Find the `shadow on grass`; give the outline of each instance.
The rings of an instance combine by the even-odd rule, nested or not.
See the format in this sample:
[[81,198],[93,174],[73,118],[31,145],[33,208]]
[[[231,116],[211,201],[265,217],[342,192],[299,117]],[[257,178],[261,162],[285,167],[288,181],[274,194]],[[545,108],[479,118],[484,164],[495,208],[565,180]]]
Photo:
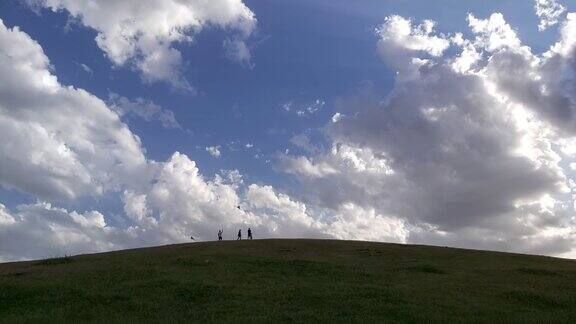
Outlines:
[[336,273],[341,269],[332,263],[326,262],[314,261],[295,259],[285,260],[261,258],[259,259],[252,259],[244,260],[243,263],[248,271],[255,271],[262,272],[274,275],[289,276],[303,276],[307,277],[319,275],[318,276],[328,275]]
[[559,273],[552,271],[544,269],[530,268],[520,268],[516,271],[526,274],[541,276],[556,276],[560,275]]
[[174,262],[176,265],[188,267],[203,267],[210,266],[213,262],[209,259],[199,260],[198,258],[184,257],[178,257]]
[[405,268],[404,269],[404,270],[414,272],[426,273],[431,274],[446,274],[447,272],[433,265],[429,264],[418,264],[416,265],[409,266]]
[[45,265],[49,266],[67,264],[71,263],[74,261],[72,257],[73,256],[63,256],[61,257],[57,257],[49,258],[42,260],[37,263],[39,265]]
[[565,304],[553,296],[544,295],[532,291],[526,290],[515,290],[505,293],[504,296],[505,298],[519,303],[530,307],[542,309],[553,309],[565,307]]

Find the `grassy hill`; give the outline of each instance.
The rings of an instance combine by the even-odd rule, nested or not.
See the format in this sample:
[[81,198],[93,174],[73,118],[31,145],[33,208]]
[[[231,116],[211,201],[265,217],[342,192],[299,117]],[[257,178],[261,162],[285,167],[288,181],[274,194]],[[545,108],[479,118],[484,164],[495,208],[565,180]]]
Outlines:
[[457,320],[461,322],[576,322],[576,262],[564,259],[437,247],[342,241],[304,240],[254,240],[186,244],[26,262],[0,264],[0,321],[97,321],[101,322],[166,321],[174,322],[265,321],[322,321],[416,322]]

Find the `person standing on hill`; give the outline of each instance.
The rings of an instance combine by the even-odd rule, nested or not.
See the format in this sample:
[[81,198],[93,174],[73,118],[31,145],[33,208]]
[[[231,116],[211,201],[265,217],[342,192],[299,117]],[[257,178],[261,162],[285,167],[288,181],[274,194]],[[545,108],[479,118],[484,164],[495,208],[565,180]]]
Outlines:
[[241,240],[242,239],[241,228],[238,232],[237,240]]
[[248,228],[247,235],[248,235],[248,239],[250,239],[251,241],[252,237],[252,233],[251,228]]
[[222,241],[223,230],[221,228],[218,232],[218,240],[221,241]]

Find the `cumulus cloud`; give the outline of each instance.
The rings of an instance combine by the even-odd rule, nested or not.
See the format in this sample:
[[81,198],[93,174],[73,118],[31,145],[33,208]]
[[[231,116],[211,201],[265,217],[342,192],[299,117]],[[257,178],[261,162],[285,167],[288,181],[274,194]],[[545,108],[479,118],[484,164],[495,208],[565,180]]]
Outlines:
[[[573,215],[574,180],[568,166],[576,157],[574,147],[574,52],[574,17],[571,13],[561,27],[561,40],[549,51],[539,55],[523,44],[514,29],[506,23],[503,15],[496,13],[485,19],[468,16],[468,22],[475,37],[466,40],[462,34],[445,35],[434,33],[435,23],[430,21],[417,24],[398,16],[389,16],[377,31],[379,52],[384,62],[398,71],[394,90],[384,101],[374,92],[341,100],[337,107],[341,114],[324,128],[332,149],[306,157],[283,157],[279,166],[298,177],[307,203],[334,211],[359,209],[363,215],[384,215],[405,223],[385,222],[397,227],[408,242],[427,243],[548,254],[573,253],[575,243]],[[349,225],[377,226],[378,219],[372,217],[348,217]],[[457,50],[455,55],[443,54],[451,46]]]
[[[141,109],[141,104],[151,104],[143,100],[132,101],[114,94],[111,99],[117,106],[111,107],[84,90],[62,86],[50,70],[49,61],[38,44],[16,27],[11,29],[0,23],[0,71],[5,77],[0,85],[0,164],[0,183],[3,187],[21,190],[39,198],[41,202],[17,206],[13,212],[0,204],[0,260],[15,260],[46,257],[57,255],[103,251],[131,247],[189,241],[190,234],[199,239],[210,239],[217,228],[224,228],[229,233],[243,226],[250,226],[261,236],[294,236],[299,235],[322,236],[327,225],[316,221],[306,209],[305,205],[270,187],[254,185],[244,187],[242,177],[238,171],[224,172],[206,180],[200,173],[194,161],[177,152],[167,162],[157,162],[146,159],[138,138],[122,123],[116,110],[123,112]],[[43,200],[62,200],[122,191],[126,228],[107,225],[105,216],[97,211],[71,211],[56,207]],[[148,113],[153,117],[163,111],[153,106]],[[211,153],[220,152],[215,146]]]
[[167,162],[151,162],[154,171],[146,185],[126,189],[122,196],[124,210],[130,224],[125,228],[115,227],[107,224],[103,215],[97,211],[78,212],[54,207],[49,203],[43,202],[19,206],[12,212],[0,203],[0,259],[4,261],[32,259],[69,254],[96,252],[135,247],[184,242],[188,242],[191,235],[197,240],[212,240],[218,229],[224,229],[225,237],[232,238],[239,228],[251,227],[256,237],[319,237],[349,239],[373,239],[400,242],[406,240],[402,220],[377,214],[374,210],[364,210],[348,205],[326,218],[320,217],[321,211],[310,210],[305,204],[271,187],[252,184],[243,188],[243,179],[238,171],[227,171],[208,180],[201,174],[194,161],[177,151]]
[[0,256],[2,260],[22,260],[70,254],[105,251],[132,247],[184,242],[188,242],[191,235],[200,240],[212,239],[217,229],[224,229],[231,237],[238,228],[251,226],[259,236],[293,236],[305,233],[313,235],[310,226],[315,225],[314,221],[307,213],[304,205],[276,192],[270,187],[251,186],[244,191],[239,188],[243,181],[238,171],[230,171],[206,180],[200,173],[195,163],[183,154],[175,153],[167,162],[151,162],[152,173],[145,185],[129,188],[124,191],[122,197],[126,217],[129,225],[124,228],[111,226],[106,223],[104,215],[97,211],[77,212],[55,207],[46,202],[18,206],[15,212],[0,204]]
[[[377,33],[377,48],[383,60],[398,72],[393,92],[384,100],[374,92],[343,99],[336,106],[339,112],[324,128],[330,149],[311,147],[307,156],[282,156],[280,166],[299,180],[301,192],[293,195],[268,185],[246,184],[238,171],[223,172],[207,179],[189,156],[176,152],[165,162],[147,160],[137,137],[121,122],[118,112],[86,91],[59,84],[40,46],[17,28],[9,29],[0,23],[0,73],[6,77],[0,85],[0,185],[18,189],[40,198],[40,202],[18,206],[11,210],[0,204],[0,260],[12,260],[188,241],[191,235],[200,240],[212,239],[218,228],[232,234],[239,228],[252,227],[257,237],[320,237],[434,244],[558,255],[574,256],[574,203],[576,184],[569,166],[576,161],[574,70],[576,66],[576,14],[569,13],[560,26],[560,40],[545,53],[535,54],[527,47],[499,13],[482,20],[471,15],[467,18],[474,37],[467,39],[461,34],[436,34],[431,20],[418,24],[398,16],[387,17]],[[121,193],[126,227],[110,226],[99,211],[69,211],[41,201],[101,194],[108,191]],[[294,145],[307,145],[306,139],[294,139]]]
[[[232,237],[239,228],[251,227],[258,237],[336,237],[350,239],[364,237],[354,231],[350,224],[367,231],[362,224],[352,221],[361,216],[345,207],[326,218],[322,217],[322,210],[312,210],[304,203],[270,186],[253,184],[244,187],[241,174],[237,171],[231,171],[216,175],[211,179],[206,179],[200,172],[195,162],[187,156],[177,152],[166,162],[160,164],[157,172],[148,185],[124,192],[124,208],[128,216],[148,233],[148,241],[178,242],[186,239],[192,233],[197,240],[213,239],[216,229],[224,229],[227,237]],[[403,224],[400,220],[379,215],[372,211],[370,215],[382,230],[369,236],[399,242],[404,239],[403,229],[395,225]]]
[[72,199],[85,195],[98,195],[121,184],[138,180],[135,176],[146,164],[140,141],[104,102],[84,90],[61,85],[51,71],[49,61],[38,44],[16,27],[8,29],[0,19],[0,73],[3,77],[0,87],[0,179],[0,185],[50,199]]
[[280,159],[281,164],[281,168],[286,172],[298,175],[315,178],[328,176],[334,174],[339,172],[329,164],[325,162],[316,163],[312,162],[307,158],[302,156],[299,157],[283,156]]
[[382,57],[391,67],[400,71],[404,77],[409,77],[416,72],[409,73],[406,69],[415,69],[419,66],[426,63],[428,57],[437,57],[442,55],[445,50],[449,47],[450,43],[442,34],[438,36],[434,34],[436,23],[430,20],[426,20],[418,25],[413,25],[412,21],[400,16],[394,15],[385,18],[384,22],[376,31],[378,38],[378,50]]
[[[210,1],[196,0],[150,0],[146,1],[136,0],[106,1],[95,2],[90,0],[24,0],[33,6],[47,8],[53,11],[66,11],[84,25],[97,31],[96,44],[116,66],[130,65],[140,71],[145,81],[167,81],[176,89],[191,90],[192,88],[182,73],[182,54],[173,46],[178,43],[192,42],[195,34],[207,26],[214,26],[236,32],[236,37],[232,40],[234,57],[243,62],[250,59],[249,52],[243,42],[255,30],[256,20],[254,13],[240,0],[214,0]],[[228,47],[228,53],[232,50]]]
[[521,42],[516,33],[508,23],[505,20],[503,15],[499,13],[495,13],[486,19],[477,19],[474,15],[470,14],[468,16],[469,25],[476,36],[474,47],[478,49],[484,49],[490,52],[506,47],[507,48],[521,48]]
[[205,180],[194,162],[185,155],[176,152],[168,161],[159,165],[158,171],[147,186],[129,190],[124,193],[124,207],[127,214],[135,223],[148,228],[148,232],[158,237],[153,241],[162,240],[169,242],[186,240],[192,233],[196,239],[204,239],[211,238],[215,229],[220,227],[229,228],[240,225],[250,220],[250,216],[236,207],[240,205],[240,198],[237,193],[241,180],[237,173],[229,173],[226,178],[218,175],[213,180]]
[[[262,188],[253,184],[245,195],[238,189],[243,180],[237,171],[231,171],[207,181],[200,173],[194,162],[184,155],[176,152],[167,162],[159,163],[153,162],[151,167],[155,170],[146,185],[124,190],[123,197],[124,210],[130,226],[123,228],[111,226],[106,223],[104,215],[97,211],[77,212],[55,207],[46,202],[18,206],[13,212],[0,203],[0,256],[2,260],[21,260],[80,253],[97,252],[133,247],[183,242],[188,242],[191,235],[200,240],[211,239],[216,229],[223,228],[228,235],[244,226],[251,226],[259,236],[291,236],[306,232],[312,221],[303,208],[301,203],[293,202],[286,196],[278,194],[269,187]],[[256,212],[259,208],[267,212]]]
[[[211,239],[216,229],[223,228],[226,233],[232,233],[242,226],[251,226],[260,236],[297,236],[314,230],[309,227],[319,226],[307,212],[304,205],[283,194],[278,193],[271,187],[252,184],[245,189],[241,188],[242,178],[236,170],[222,175],[217,175],[212,179],[204,179],[194,161],[182,154],[176,153],[163,165],[148,187],[139,188],[137,191],[124,193],[129,199],[125,199],[125,210],[136,220],[152,224],[151,229],[161,232],[160,237],[176,240],[186,237],[191,231],[196,239]],[[146,220],[151,217],[156,221]]]
[[206,151],[212,156],[216,158],[218,158],[221,156],[221,152],[220,148],[222,147],[218,146],[208,146],[207,148],[206,146]]
[[540,20],[538,27],[540,31],[547,29],[548,27],[556,25],[561,17],[566,11],[566,7],[559,3],[555,0],[536,0],[534,5],[536,13]]
[[173,111],[163,108],[151,101],[139,97],[133,100],[127,98],[115,93],[110,93],[108,101],[111,106],[119,115],[132,114],[142,118],[147,121],[155,119],[159,120],[163,127],[170,129],[180,129],[182,128],[176,119]]
[[132,229],[123,231],[106,225],[104,216],[97,211],[89,211],[82,213],[54,207],[50,203],[40,202],[35,204],[21,205],[14,211],[9,211],[4,205],[0,204],[0,258],[6,260],[22,260],[58,256],[89,252],[95,252],[106,251],[123,247],[134,246],[136,232]]
[[379,214],[375,209],[371,208],[366,209],[360,206],[355,205],[352,203],[343,203],[334,216],[334,220],[326,231],[339,239],[345,239],[394,242],[405,243],[409,233],[405,221],[399,218]]
[[340,113],[338,112],[332,115],[334,116],[331,117],[331,121],[334,123],[336,123],[344,116]]

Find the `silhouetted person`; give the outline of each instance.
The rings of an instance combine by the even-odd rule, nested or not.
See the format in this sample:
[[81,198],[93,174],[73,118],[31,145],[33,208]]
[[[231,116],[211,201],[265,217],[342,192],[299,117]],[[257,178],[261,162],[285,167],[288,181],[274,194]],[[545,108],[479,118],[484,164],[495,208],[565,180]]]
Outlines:
[[242,238],[241,230],[239,230],[238,233],[237,240],[241,240]]
[[222,239],[223,231],[222,229],[218,231],[218,240],[221,241]]
[[249,238],[251,241],[252,237],[252,232],[250,228],[249,227],[247,232],[248,236],[248,240]]

